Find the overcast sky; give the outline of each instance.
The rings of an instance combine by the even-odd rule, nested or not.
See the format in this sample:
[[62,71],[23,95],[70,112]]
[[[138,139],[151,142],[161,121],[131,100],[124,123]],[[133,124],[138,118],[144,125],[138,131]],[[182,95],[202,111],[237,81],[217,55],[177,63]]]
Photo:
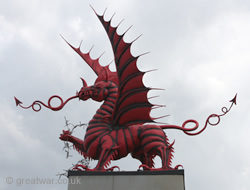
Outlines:
[[[188,136],[177,130],[164,130],[171,142],[175,140],[173,165],[183,164],[185,172],[185,184],[187,190],[219,190],[224,189],[233,190],[237,189],[242,190],[250,189],[250,98],[250,90],[247,85],[250,80],[250,1],[244,0],[177,0],[173,1],[167,0],[152,1],[144,0],[135,0],[119,1],[115,0],[91,1],[75,0],[71,1],[61,0],[39,0],[29,1],[9,0],[0,2],[0,90],[0,143],[0,171],[0,189],[56,189],[67,189],[67,185],[25,185],[17,186],[16,179],[49,178],[58,179],[57,173],[63,173],[64,169],[70,168],[81,156],[72,149],[72,157],[66,159],[66,154],[63,150],[64,143],[59,139],[62,129],[66,130],[64,116],[74,124],[87,123],[101,104],[89,100],[85,102],[73,100],[66,105],[63,110],[56,112],[44,108],[39,112],[21,109],[15,105],[14,96],[21,100],[24,106],[29,106],[34,100],[40,100],[46,103],[49,97],[56,94],[65,99],[74,95],[82,86],[80,77],[86,79],[89,84],[93,84],[96,76],[83,60],[61,39],[60,33],[73,45],[77,47],[82,39],[82,51],[86,52],[95,44],[90,56],[96,58],[105,52],[101,59],[101,64],[106,65],[113,60],[111,47],[103,27],[88,4],[91,4],[100,15],[107,8],[105,18],[108,19],[115,13],[112,24],[116,25],[125,18],[118,31],[120,34],[133,25],[125,36],[125,41],[131,41],[143,34],[134,44],[132,48],[132,55],[137,55],[147,52],[151,53],[138,59],[138,67],[144,71],[154,69],[159,70],[147,74],[143,80],[147,86],[166,89],[162,91],[156,91],[150,92],[149,96],[160,95],[151,102],[166,105],[166,107],[152,111],[152,116],[156,117],[169,114],[170,116],[158,121],[172,124],[181,125],[186,119],[195,119],[203,126],[207,117],[212,113],[221,114],[221,107],[232,105],[229,101],[238,93],[237,105],[226,115],[222,117],[219,125],[215,127],[210,126],[201,134],[197,136]],[[119,165],[122,170],[137,170],[140,163],[129,156],[120,161],[112,162],[111,166]],[[74,134],[80,138],[84,137],[85,129],[77,129]],[[6,177],[13,177],[14,181],[12,185],[6,183]],[[90,167],[95,167],[96,162],[91,162]],[[157,167],[161,163],[156,159]]]

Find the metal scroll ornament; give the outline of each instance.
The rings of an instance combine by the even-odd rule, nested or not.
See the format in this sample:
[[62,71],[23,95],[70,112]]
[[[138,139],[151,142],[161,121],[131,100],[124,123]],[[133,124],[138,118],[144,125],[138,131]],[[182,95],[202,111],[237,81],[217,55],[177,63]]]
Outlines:
[[[138,159],[142,164],[138,167],[147,170],[173,170],[178,169],[179,165],[173,167],[171,163],[173,156],[173,146],[174,142],[170,143],[163,129],[177,129],[182,131],[188,135],[197,135],[204,131],[208,125],[214,126],[219,124],[221,117],[227,114],[236,102],[236,96],[230,101],[231,105],[229,108],[223,107],[221,114],[211,114],[207,119],[204,126],[198,130],[199,125],[196,120],[186,120],[181,126],[173,125],[157,125],[155,118],[150,117],[150,111],[154,108],[159,106],[150,103],[147,96],[148,92],[153,89],[143,85],[142,78],[146,72],[141,72],[137,67],[137,61],[140,56],[134,57],[131,53],[131,46],[134,41],[129,43],[125,42],[123,37],[126,32],[120,35],[116,32],[119,25],[115,27],[111,26],[112,17],[109,21],[104,20],[104,15],[99,15],[94,11],[107,33],[113,50],[116,72],[110,71],[109,66],[100,66],[99,59],[91,59],[90,52],[84,53],[78,48],[74,47],[65,40],[72,49],[90,66],[97,76],[95,83],[89,86],[86,81],[82,78],[83,86],[77,94],[69,98],[65,101],[57,95],[50,97],[47,104],[40,101],[34,101],[31,105],[26,107],[22,105],[22,102],[15,97],[16,105],[26,109],[31,108],[35,111],[40,111],[42,106],[55,111],[61,110],[70,100],[77,98],[84,101],[90,99],[103,103],[89,122],[84,139],[83,140],[73,136],[70,131],[64,131],[60,136],[61,140],[71,142],[77,151],[86,158],[91,158],[99,161],[94,169],[90,169],[83,165],[79,165],[75,167],[76,170],[95,171],[105,171],[112,170],[118,166],[108,168],[111,161],[125,157],[130,153],[134,159]],[[162,167],[158,169],[154,168],[154,156],[160,156],[162,163]],[[55,98],[60,100],[60,105],[53,107],[50,101]],[[195,125],[191,128],[187,127],[188,122]],[[215,123],[209,121],[213,118],[217,119]]]

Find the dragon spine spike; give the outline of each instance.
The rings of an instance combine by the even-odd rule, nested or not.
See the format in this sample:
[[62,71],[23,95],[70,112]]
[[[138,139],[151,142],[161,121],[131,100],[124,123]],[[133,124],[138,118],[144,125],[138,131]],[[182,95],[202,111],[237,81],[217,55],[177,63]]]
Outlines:
[[114,62],[114,58],[108,65],[108,66],[112,64]]
[[161,96],[151,96],[153,97],[149,97],[148,99],[152,99],[160,97]]
[[155,88],[149,87],[151,91],[152,90],[164,90],[166,89],[159,88]]
[[164,125],[169,125],[169,123],[162,122],[154,121],[154,123],[161,125],[159,126]]
[[146,52],[144,53],[143,53],[139,55],[138,54],[138,59],[140,57],[148,54],[152,52]]
[[166,107],[166,105],[153,105],[152,109],[156,109],[164,107]]
[[111,16],[110,20],[112,20],[116,13],[115,13]]
[[100,76],[103,69],[105,69],[106,70],[108,75],[111,76],[112,76],[112,72],[106,67],[101,66],[99,62],[99,58],[95,59],[92,59],[90,56],[90,51],[92,50],[93,46],[92,47],[88,53],[83,53],[80,49],[80,47],[76,48],[69,43],[66,39],[62,37],[67,44],[79,55],[81,56],[79,57],[82,57],[85,62],[89,65],[96,74],[98,76]]
[[[136,38],[130,43],[132,44],[139,39],[142,35],[141,33],[137,38]],[[131,27],[132,27],[132,26],[131,25]],[[127,31],[126,30],[126,32],[127,32]]]
[[107,10],[107,9],[106,7],[103,13],[104,16],[105,14]]
[[146,73],[153,72],[159,70],[157,69],[154,69],[150,70],[144,72]]
[[[126,30],[125,31],[121,36],[124,37],[124,35],[134,26],[132,25]],[[131,43],[132,44],[135,40],[136,42],[136,40],[138,37],[136,39],[129,43]]]
[[98,58],[98,60],[105,54],[105,50]]
[[118,28],[120,25],[124,20],[123,18],[118,24],[116,27]]
[[81,41],[78,48],[80,49],[83,41],[82,39]]
[[[173,149],[173,146],[175,142],[175,140],[169,145],[168,149]],[[173,156],[172,154],[171,156]]]
[[155,120],[167,117],[170,115],[165,115],[160,117],[154,118],[152,119]]
[[94,44],[90,49],[88,53],[91,54],[89,53],[93,50],[94,46]]

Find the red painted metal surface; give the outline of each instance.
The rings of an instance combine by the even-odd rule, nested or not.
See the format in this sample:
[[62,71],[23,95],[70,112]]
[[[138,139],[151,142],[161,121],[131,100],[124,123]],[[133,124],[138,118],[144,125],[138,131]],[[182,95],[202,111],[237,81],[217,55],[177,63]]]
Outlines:
[[[125,33],[120,36],[117,32],[117,27],[111,26],[111,18],[108,22],[104,20],[104,14],[101,16],[95,12],[107,33],[113,49],[116,68],[115,72],[110,71],[109,66],[101,66],[99,62],[99,58],[94,60],[90,56],[90,52],[86,53],[81,52],[80,47],[76,48],[71,45],[66,41],[73,50],[77,52],[96,74],[97,78],[94,85],[88,86],[86,81],[82,78],[83,86],[76,95],[64,101],[58,96],[52,96],[48,101],[47,105],[40,101],[34,101],[33,104],[27,107],[22,106],[22,102],[15,98],[16,104],[26,109],[31,107],[35,111],[40,111],[42,105],[52,110],[57,111],[61,109],[70,100],[76,98],[85,101],[89,99],[100,102],[104,102],[90,121],[86,132],[84,140],[78,138],[73,136],[70,131],[63,131],[60,137],[61,140],[73,143],[75,149],[86,158],[91,158],[99,161],[94,169],[90,169],[82,165],[78,165],[75,169],[81,170],[102,171],[112,170],[119,167],[115,166],[111,168],[107,168],[111,160],[116,160],[124,157],[131,153],[132,157],[142,162],[141,167],[145,170],[169,170],[178,169],[179,165],[172,167],[171,162],[173,155],[173,143],[169,143],[166,135],[162,129],[176,129],[181,130],[188,135],[197,135],[204,131],[208,124],[215,126],[220,122],[220,117],[228,113],[234,104],[236,104],[236,96],[229,102],[232,102],[230,108],[222,107],[222,114],[211,114],[207,119],[204,127],[196,132],[199,126],[197,120],[188,120],[184,122],[182,126],[172,125],[158,125],[150,115],[151,109],[158,106],[152,104],[148,101],[147,94],[152,89],[144,86],[142,79],[146,72],[141,72],[136,65],[137,61],[140,56],[135,57],[130,53],[131,46],[134,41],[130,43],[124,42],[123,37]],[[158,155],[162,161],[162,168],[155,169],[153,158]],[[57,98],[62,102],[58,107],[52,107],[50,102],[53,98]],[[191,128],[186,127],[188,123],[193,123],[195,127]],[[217,118],[217,122],[213,123],[209,120],[212,118]],[[35,109],[35,104],[39,107]]]

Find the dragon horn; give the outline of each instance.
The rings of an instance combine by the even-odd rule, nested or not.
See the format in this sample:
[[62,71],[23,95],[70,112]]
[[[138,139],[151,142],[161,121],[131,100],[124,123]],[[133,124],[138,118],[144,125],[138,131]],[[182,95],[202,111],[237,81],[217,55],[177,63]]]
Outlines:
[[83,83],[83,87],[87,87],[87,83],[83,78],[79,78],[81,79]]

